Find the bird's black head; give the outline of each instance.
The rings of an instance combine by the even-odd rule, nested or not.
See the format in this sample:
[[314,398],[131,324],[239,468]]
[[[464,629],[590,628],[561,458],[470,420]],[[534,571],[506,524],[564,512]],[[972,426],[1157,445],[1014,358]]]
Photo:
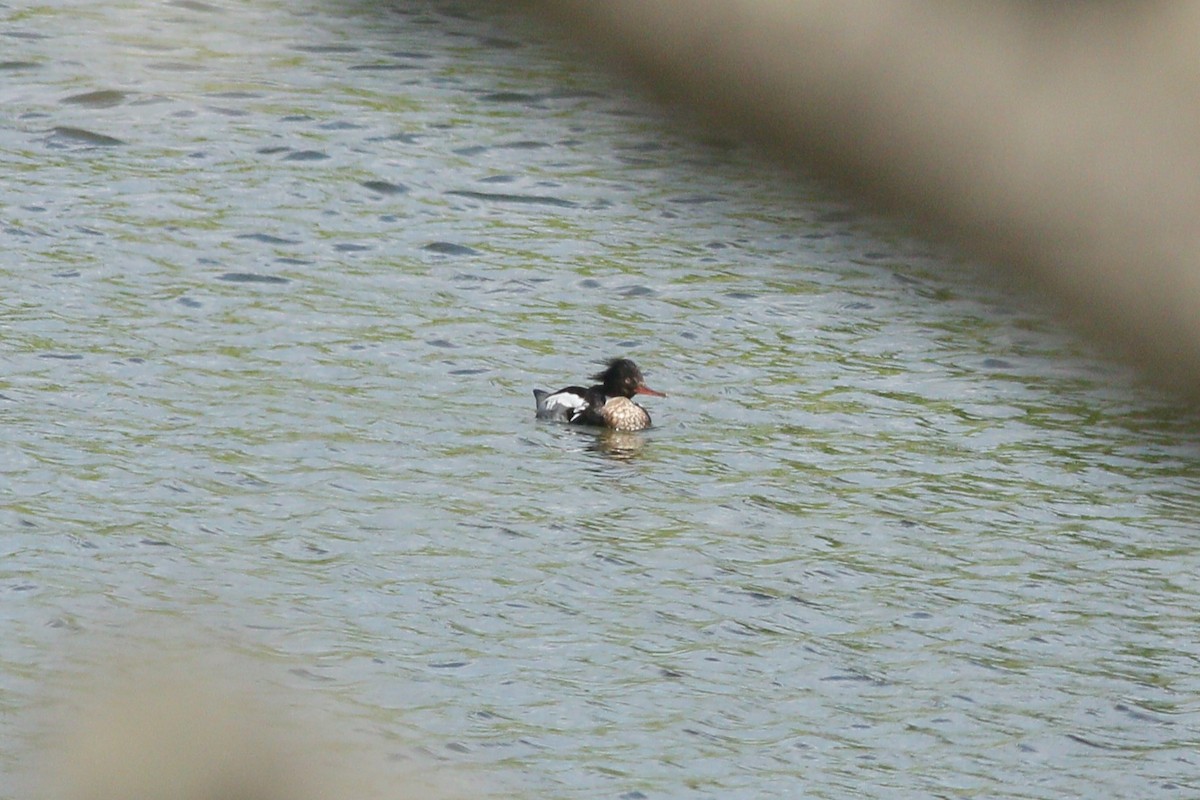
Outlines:
[[666,396],[646,386],[641,371],[632,360],[623,358],[609,360],[607,368],[592,378],[603,385],[605,395],[631,398],[636,394],[646,394],[656,396]]

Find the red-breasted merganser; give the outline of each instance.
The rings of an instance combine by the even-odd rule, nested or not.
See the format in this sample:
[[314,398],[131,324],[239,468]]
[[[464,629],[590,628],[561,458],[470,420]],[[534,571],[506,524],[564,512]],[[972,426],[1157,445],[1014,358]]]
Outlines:
[[552,393],[537,389],[533,390],[537,406],[537,418],[552,419],[575,424],[600,426],[625,431],[641,430],[650,426],[651,420],[647,411],[630,399],[636,394],[666,397],[664,393],[646,387],[641,371],[632,360],[621,358],[609,361],[606,369],[592,377],[599,383],[590,387],[569,386]]

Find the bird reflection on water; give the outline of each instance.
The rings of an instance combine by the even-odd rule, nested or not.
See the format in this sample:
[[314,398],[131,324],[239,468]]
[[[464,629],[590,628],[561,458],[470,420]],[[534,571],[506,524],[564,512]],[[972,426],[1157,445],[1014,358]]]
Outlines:
[[598,434],[588,448],[591,451],[622,460],[631,460],[640,454],[646,444],[645,439],[641,434],[633,432],[608,429]]

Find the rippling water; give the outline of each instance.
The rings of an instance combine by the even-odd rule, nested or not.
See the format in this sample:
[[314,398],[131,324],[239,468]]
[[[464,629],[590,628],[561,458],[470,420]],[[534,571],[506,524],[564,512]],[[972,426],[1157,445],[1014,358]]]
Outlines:
[[[335,696],[383,738],[415,729],[431,754],[525,797],[1172,797],[1199,789],[1197,420],[1083,348],[1047,318],[964,267],[781,177],[729,143],[685,139],[599,72],[511,21],[441,4],[177,3],[0,5],[4,249],[0,261],[3,449],[0,692],[9,721],[38,703],[39,682],[74,638],[127,631],[144,615],[189,618],[279,664],[280,679]],[[531,389],[579,382],[616,354],[632,356],[668,398],[647,401],[658,425],[644,434],[606,436],[534,421]],[[21,725],[4,735],[7,768],[19,761]]]

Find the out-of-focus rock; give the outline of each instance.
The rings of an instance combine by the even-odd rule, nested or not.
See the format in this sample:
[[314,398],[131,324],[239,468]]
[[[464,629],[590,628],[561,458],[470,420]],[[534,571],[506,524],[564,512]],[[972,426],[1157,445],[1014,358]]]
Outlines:
[[1166,3],[1036,3],[1014,0],[985,3],[949,3],[926,0],[557,0],[526,5],[648,83],[656,93],[703,120],[759,143],[785,162],[835,181],[874,206],[916,222],[925,233],[950,240],[1050,298],[1113,351],[1138,363],[1157,378],[1200,398],[1200,66],[1200,6]]

